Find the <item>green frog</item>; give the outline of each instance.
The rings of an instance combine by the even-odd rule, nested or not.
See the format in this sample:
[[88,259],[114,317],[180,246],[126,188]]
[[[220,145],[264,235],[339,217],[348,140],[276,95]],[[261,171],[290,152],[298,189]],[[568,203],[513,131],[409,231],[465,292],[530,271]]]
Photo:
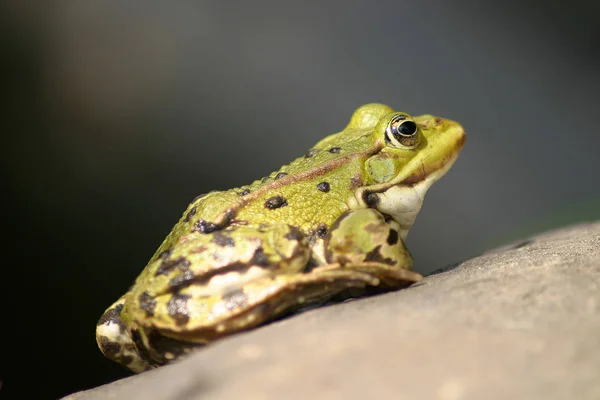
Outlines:
[[369,288],[391,290],[405,287],[423,278],[412,270],[412,257],[403,243],[422,205],[425,193],[454,163],[465,141],[465,132],[459,123],[430,115],[412,116],[381,104],[367,104],[358,108],[343,131],[324,138],[305,154],[262,179],[242,187],[200,195],[193,200],[128,292],[107,309],[98,322],[96,333],[98,345],[106,356],[137,373],[168,363],[198,346],[235,333],[253,328],[298,309],[321,304],[343,292],[358,293]]

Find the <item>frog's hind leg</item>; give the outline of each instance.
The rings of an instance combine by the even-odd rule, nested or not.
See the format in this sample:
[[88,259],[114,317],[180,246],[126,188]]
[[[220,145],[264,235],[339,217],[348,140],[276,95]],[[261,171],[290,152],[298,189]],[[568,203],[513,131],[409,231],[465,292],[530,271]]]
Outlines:
[[349,263],[341,265],[336,263],[326,265],[321,267],[315,268],[314,272],[319,273],[334,270],[361,272],[375,278],[377,283],[369,285],[374,286],[382,286],[386,288],[399,288],[408,286],[416,282],[423,280],[423,276],[416,272],[410,270],[399,268],[380,262],[363,262],[359,263]]
[[121,318],[121,314],[125,301],[123,296],[106,310],[97,323],[96,332],[96,338],[98,346],[102,352],[106,357],[123,365],[135,372],[142,372],[153,368],[155,365],[149,357],[144,357],[138,351],[125,324]]
[[275,277],[248,283],[243,287],[243,295],[247,303],[254,305],[241,311],[243,315],[223,322],[222,331],[227,332],[240,330],[236,325],[242,321],[245,329],[253,327],[296,311],[310,309],[327,303],[343,293],[349,293],[341,298],[355,297],[365,293],[366,288],[374,288],[382,286],[396,288],[408,285],[415,281],[419,280],[421,276],[411,271],[402,271],[384,264],[374,262],[367,263],[343,265],[335,263],[312,269],[311,272],[283,274]]
[[[243,289],[244,296],[248,298],[248,303],[254,305],[248,309],[244,310],[245,316],[244,320],[248,327],[255,326],[293,312],[311,308],[327,303],[332,297],[347,289],[355,289],[360,290],[366,287],[379,285],[380,280],[372,274],[366,273],[359,270],[341,269],[339,265],[332,265],[327,268],[316,268],[309,272],[284,274],[271,278],[248,283]],[[230,321],[225,321],[226,324],[237,321],[235,318]],[[228,325],[225,330],[231,330]]]

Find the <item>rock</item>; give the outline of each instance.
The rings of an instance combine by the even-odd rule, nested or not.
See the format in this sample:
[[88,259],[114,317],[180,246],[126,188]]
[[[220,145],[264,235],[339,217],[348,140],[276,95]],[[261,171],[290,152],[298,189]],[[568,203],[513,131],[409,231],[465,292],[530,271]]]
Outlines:
[[312,310],[249,332],[220,341],[175,364],[69,396],[64,399],[193,399],[335,399],[366,398],[391,399],[600,399],[600,222],[578,225],[538,235],[527,240],[490,251],[480,256],[429,276],[422,282],[407,289]]

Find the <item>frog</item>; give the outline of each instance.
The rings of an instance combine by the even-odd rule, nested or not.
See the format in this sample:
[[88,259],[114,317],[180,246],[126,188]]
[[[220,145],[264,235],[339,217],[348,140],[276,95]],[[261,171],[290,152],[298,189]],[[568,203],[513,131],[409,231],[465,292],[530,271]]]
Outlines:
[[363,295],[370,287],[385,291],[402,289],[422,280],[423,276],[412,269],[413,259],[405,244],[406,237],[420,211],[426,191],[451,168],[465,143],[466,133],[458,122],[428,114],[413,116],[379,103],[368,103],[356,109],[344,129],[321,140],[300,157],[263,178],[237,188],[200,195],[192,201],[128,291],[105,311],[96,325],[96,341],[104,355],[137,373],[170,363],[200,347],[234,334],[256,328],[299,310],[322,305],[344,292],[350,297]]

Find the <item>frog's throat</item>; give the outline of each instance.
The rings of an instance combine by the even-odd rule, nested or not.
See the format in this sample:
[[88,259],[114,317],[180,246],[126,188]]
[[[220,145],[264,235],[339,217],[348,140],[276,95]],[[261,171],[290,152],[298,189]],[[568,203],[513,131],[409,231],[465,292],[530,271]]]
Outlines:
[[[384,190],[377,190],[375,193],[376,199],[370,206],[389,216],[400,225],[400,235],[403,240],[406,238],[422,206],[426,192],[430,187],[446,173],[457,159],[458,154],[456,154],[441,166],[420,179],[405,179],[400,182],[395,184]],[[369,188],[360,197],[365,198],[365,193],[369,193]]]

